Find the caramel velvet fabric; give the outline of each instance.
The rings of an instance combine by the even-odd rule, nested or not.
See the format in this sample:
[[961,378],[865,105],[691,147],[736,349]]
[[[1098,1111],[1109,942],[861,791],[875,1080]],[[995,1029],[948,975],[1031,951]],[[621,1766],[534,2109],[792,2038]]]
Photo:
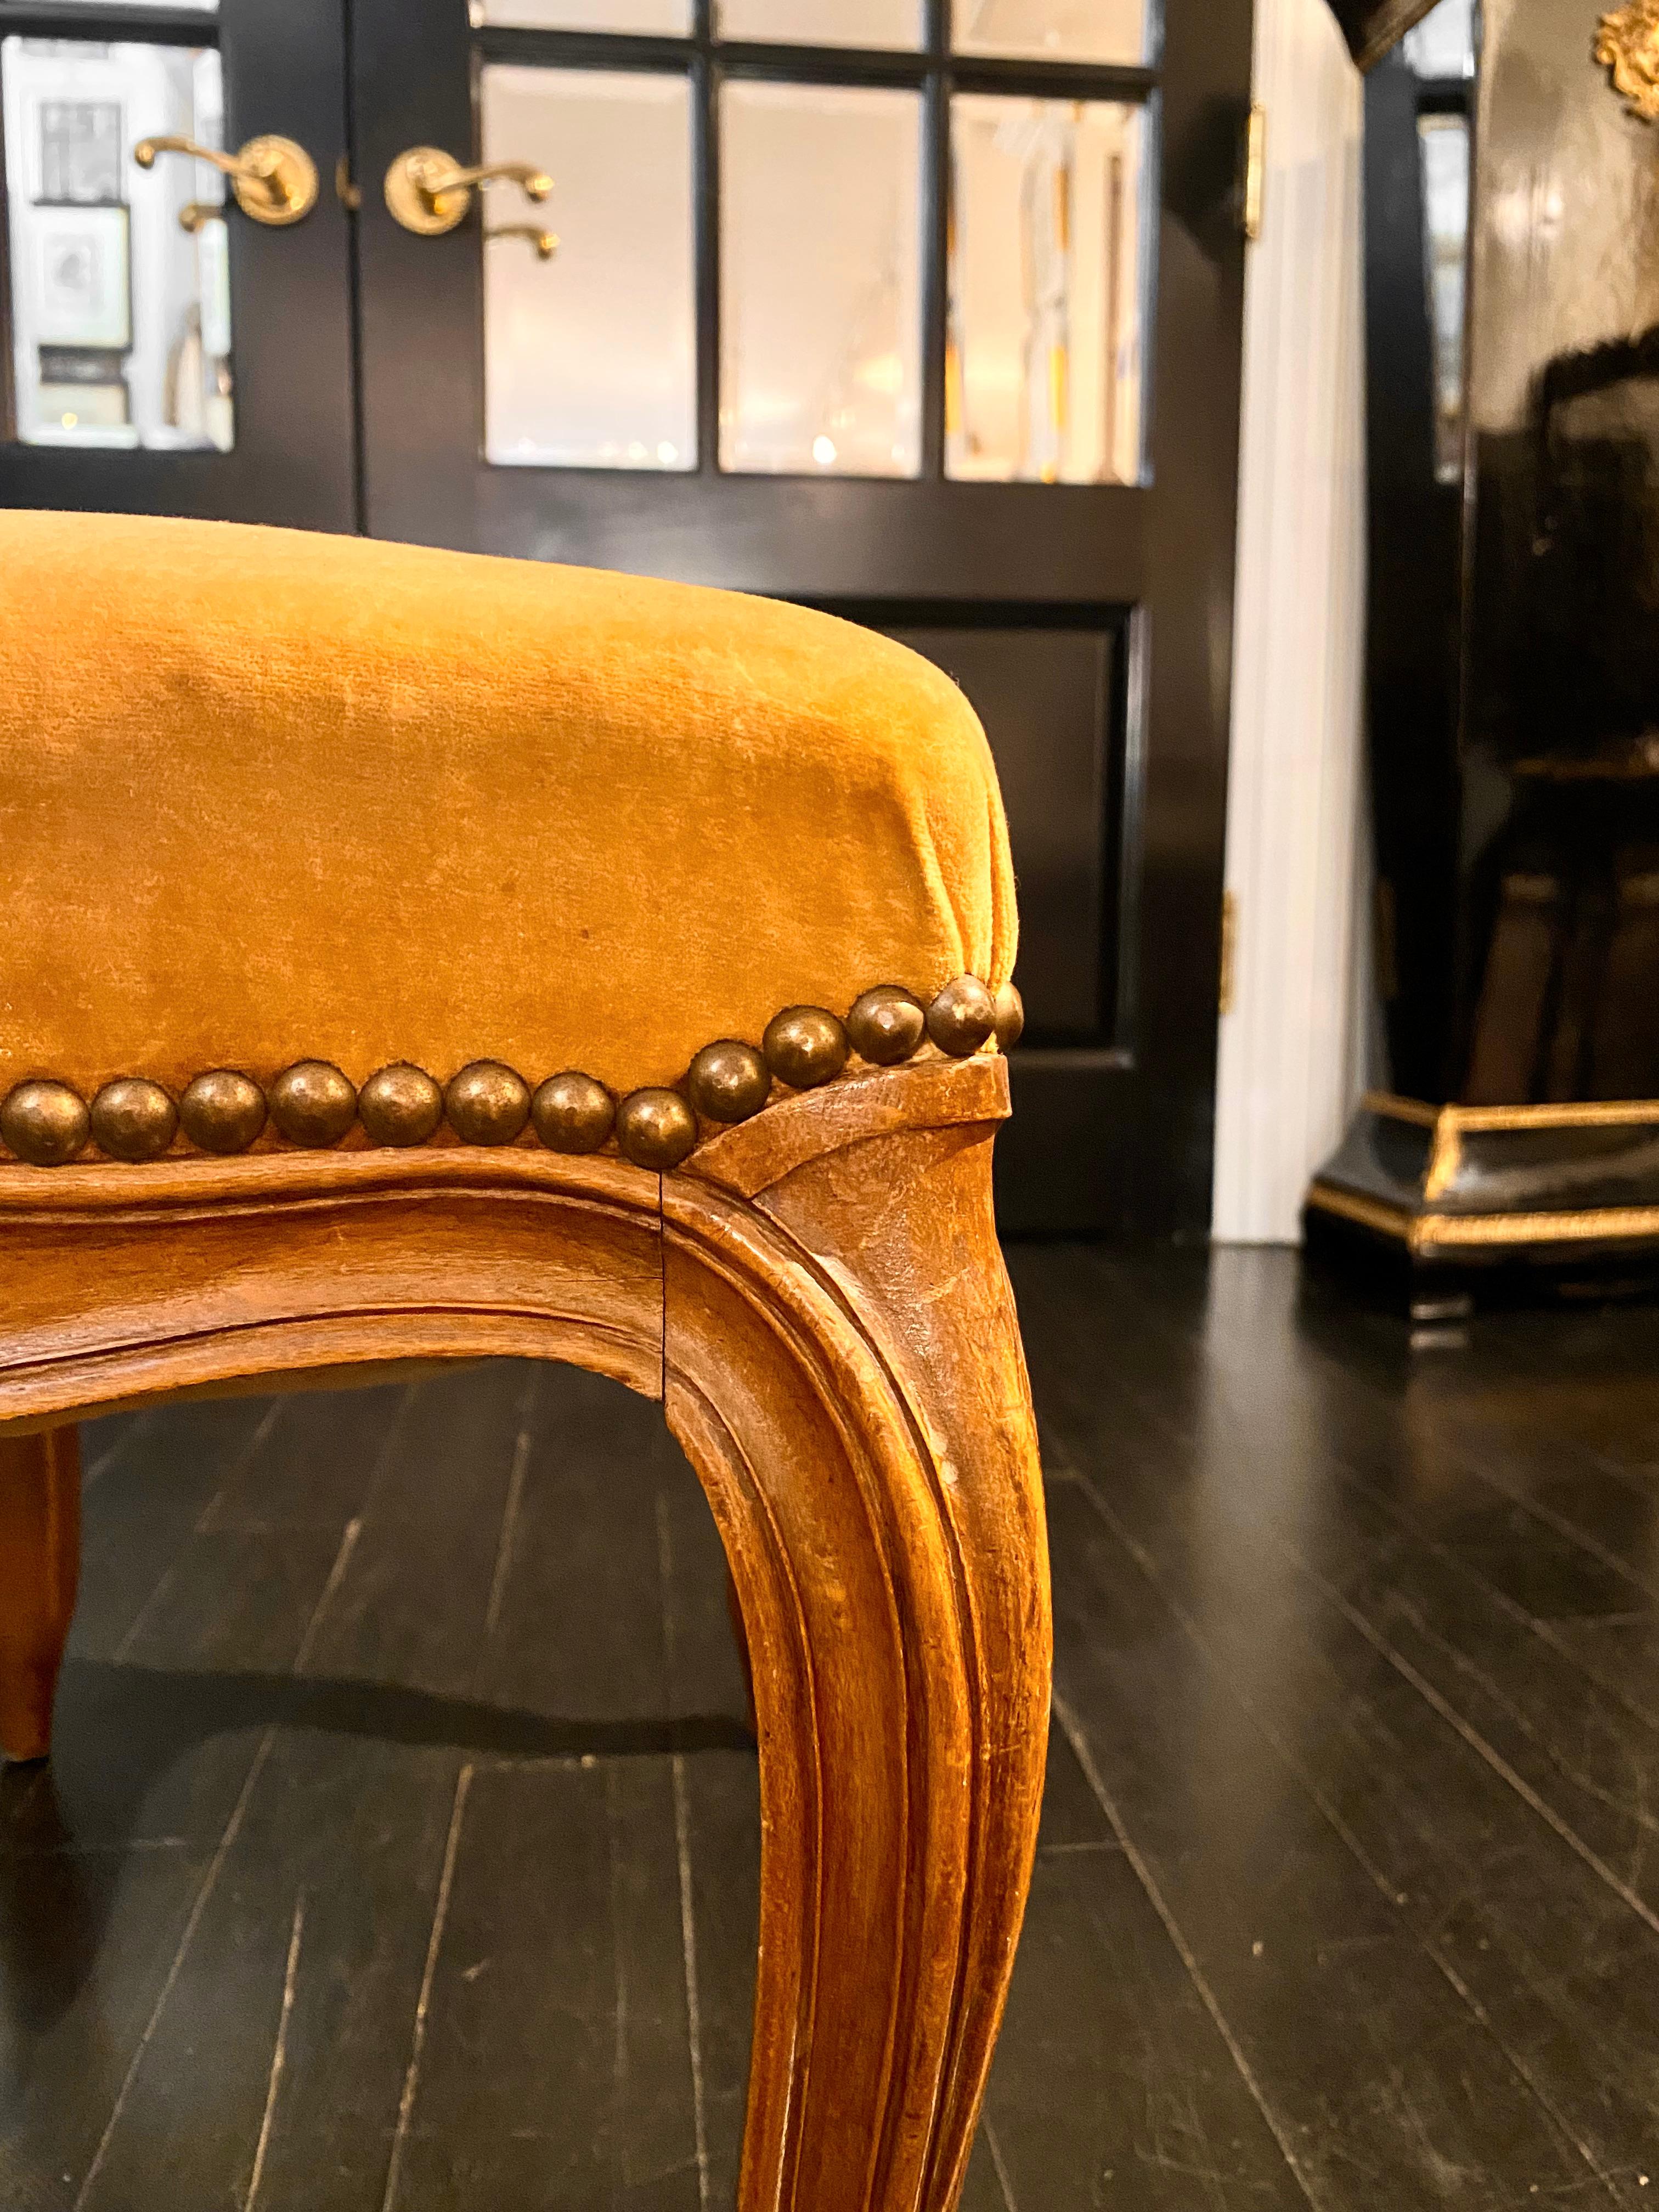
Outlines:
[[202,1069],[230,1065],[264,1080],[301,1056],[333,1060],[356,1081],[404,1058],[443,1079],[471,1058],[501,1058],[529,1079],[579,1066],[619,1090],[678,1079],[697,1048],[725,1034],[757,1039],[773,1012],[799,1001],[844,1011],[860,990],[891,981],[927,995],[964,971],[998,987],[1013,967],[1017,925],[1005,822],[984,734],[958,690],[910,652],[836,619],[752,598],[605,573],[270,529],[177,520],[11,512],[0,528],[0,1093],[27,1075],[55,1075],[84,1092],[123,1073],[179,1086]]

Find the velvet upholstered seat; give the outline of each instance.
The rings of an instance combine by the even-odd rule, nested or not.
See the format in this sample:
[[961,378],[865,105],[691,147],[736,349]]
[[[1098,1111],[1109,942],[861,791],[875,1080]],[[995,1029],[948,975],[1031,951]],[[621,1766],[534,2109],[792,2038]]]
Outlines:
[[12,514],[0,526],[0,1735],[12,1757],[44,1756],[78,1567],[78,1419],[177,1392],[272,1387],[385,1363],[508,1354],[581,1363],[661,1401],[720,1525],[753,1674],[763,1821],[761,1924],[741,2212],[947,2212],[960,2190],[1032,1864],[1046,1742],[1050,1638],[1042,1491],[1024,1360],[990,1210],[990,1146],[1009,1103],[1004,1049],[1018,1034],[1013,893],[1001,806],[984,736],[957,689],[908,652],[828,617],[711,591],[384,544],[190,522]]
[[0,519],[9,617],[0,633],[0,1097],[36,1075],[67,1082],[88,1101],[112,1078],[149,1079],[177,1095],[206,1070],[240,1070],[266,1085],[298,1056],[337,1066],[355,1085],[397,1062],[447,1079],[474,1060],[498,1061],[530,1080],[576,1068],[618,1093],[678,1082],[698,1048],[722,1037],[759,1041],[781,1010],[805,1004],[843,1014],[868,987],[899,983],[926,1000],[964,974],[997,989],[1012,975],[1017,929],[1006,831],[988,748],[970,708],[946,678],[906,649],[828,617],[748,598],[608,574],[349,539],[185,521],[15,513]]

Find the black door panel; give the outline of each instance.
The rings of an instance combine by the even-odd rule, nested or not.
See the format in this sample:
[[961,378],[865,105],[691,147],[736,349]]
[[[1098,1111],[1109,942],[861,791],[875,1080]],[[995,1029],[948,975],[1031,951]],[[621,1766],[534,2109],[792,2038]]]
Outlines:
[[1121,938],[1116,905],[1124,787],[1121,626],[1104,621],[1091,627],[893,628],[889,634],[934,661],[958,683],[986,726],[1001,783],[1018,886],[1020,933],[1018,971],[1030,1044],[1105,1046],[1115,1042],[1116,951]]

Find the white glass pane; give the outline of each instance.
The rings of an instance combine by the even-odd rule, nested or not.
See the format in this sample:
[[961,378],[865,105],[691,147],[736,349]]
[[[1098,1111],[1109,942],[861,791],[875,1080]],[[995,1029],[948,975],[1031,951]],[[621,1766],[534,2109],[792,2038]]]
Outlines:
[[952,45],[958,52],[1136,65],[1148,60],[1152,13],[1151,0],[954,0]]
[[1457,483],[1463,471],[1466,267],[1470,198],[1469,131],[1467,118],[1449,114],[1419,117],[1419,131],[1425,214],[1425,258],[1434,357],[1436,401],[1436,473],[1441,482]]
[[471,0],[471,21],[475,28],[489,24],[623,33],[689,36],[692,28],[692,0]]
[[731,82],[721,93],[721,466],[730,471],[914,477],[921,465],[921,98],[915,92]]
[[131,149],[144,137],[176,133],[216,148],[222,144],[222,94],[217,52],[150,44],[58,42],[13,37],[0,42],[10,255],[16,436],[24,442],[169,450],[230,447],[234,442],[228,245],[222,177],[206,163],[165,154],[148,173],[137,167]]
[[[489,64],[481,74],[483,156],[535,161],[554,177],[554,194],[544,207],[528,207],[503,188],[485,196],[486,454],[495,464],[685,470],[696,466],[696,365],[690,92],[685,76]],[[545,227],[559,237],[554,258],[541,259],[532,234]]]
[[1140,250],[1146,136],[1143,110],[1135,106],[965,94],[954,99],[951,120],[953,168],[946,403],[946,470],[951,477],[1076,483],[1137,482],[1141,475],[1143,380]]
[[1403,43],[1407,64],[1418,76],[1429,79],[1472,78],[1475,70],[1474,0],[1440,0],[1440,3],[1407,35]]
[[717,0],[716,33],[724,40],[915,50],[923,43],[922,0]]

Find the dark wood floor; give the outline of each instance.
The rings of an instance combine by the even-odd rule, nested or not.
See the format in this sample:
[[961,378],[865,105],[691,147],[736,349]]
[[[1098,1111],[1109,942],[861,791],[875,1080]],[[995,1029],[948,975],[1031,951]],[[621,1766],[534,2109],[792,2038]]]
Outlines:
[[[1413,1355],[1402,1327],[1304,1288],[1288,1254],[1145,1260],[1053,1248],[1014,1253],[1049,1481],[1060,1656],[1048,1796],[1028,1927],[967,2199],[971,2212],[1216,2212],[1659,2203],[1659,1314],[1496,1316]],[[93,2212],[421,2212],[422,2208],[703,2212],[733,2201],[756,1929],[757,1792],[713,1525],[654,1410],[606,1383],[504,1364],[358,1395],[178,1407],[88,1432],[86,1573],[54,1766],[0,1778],[0,2205]]]

